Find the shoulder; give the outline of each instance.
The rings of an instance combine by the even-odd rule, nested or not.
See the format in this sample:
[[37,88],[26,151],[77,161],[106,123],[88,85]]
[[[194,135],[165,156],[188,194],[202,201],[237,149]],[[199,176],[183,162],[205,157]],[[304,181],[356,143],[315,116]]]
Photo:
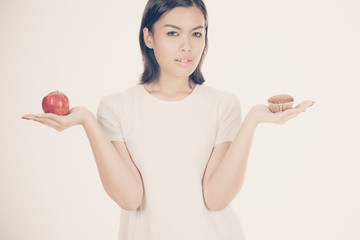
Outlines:
[[236,94],[233,92],[226,90],[222,89],[218,89],[210,86],[204,85],[199,85],[200,90],[202,97],[204,97],[208,99],[212,99],[215,103],[222,104],[227,104],[233,102],[238,102],[238,98]]
[[102,97],[98,105],[97,112],[98,115],[102,115],[106,116],[110,114],[111,115],[119,116],[122,115],[121,113],[132,111],[135,102],[139,100],[138,95],[141,94],[141,89],[142,85],[136,84],[121,92],[115,93],[108,95]]
[[139,91],[141,86],[140,84],[136,84],[128,88],[123,91],[116,93],[115,93],[108,95],[102,97],[100,101],[100,105],[106,105],[110,107],[117,106],[128,103],[129,101],[133,101],[133,99],[135,99],[140,92]]

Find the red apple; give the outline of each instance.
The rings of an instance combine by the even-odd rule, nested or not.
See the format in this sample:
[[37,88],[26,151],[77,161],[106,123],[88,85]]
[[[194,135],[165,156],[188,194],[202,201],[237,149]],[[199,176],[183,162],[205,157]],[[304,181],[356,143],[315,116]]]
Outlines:
[[69,101],[67,97],[64,93],[58,91],[54,91],[45,96],[42,101],[42,107],[44,112],[47,113],[53,113],[59,115],[67,115],[69,112]]

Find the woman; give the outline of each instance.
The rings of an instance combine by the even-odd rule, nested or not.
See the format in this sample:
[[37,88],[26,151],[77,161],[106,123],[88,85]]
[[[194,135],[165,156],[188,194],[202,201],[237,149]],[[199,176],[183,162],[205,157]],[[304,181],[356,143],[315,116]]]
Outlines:
[[67,116],[59,116],[52,114],[24,115],[24,118],[34,120],[59,130],[80,124],[84,128],[91,145],[103,186],[107,193],[121,208],[121,224],[118,239],[125,240],[200,239],[215,240],[222,239],[227,240],[244,239],[240,221],[229,204],[239,192],[244,180],[246,166],[253,136],[257,125],[262,122],[284,123],[312,105],[313,101],[305,101],[295,108],[278,113],[272,113],[266,105],[257,105],[252,108],[242,122],[240,107],[236,95],[205,86],[201,67],[207,48],[207,33],[208,27],[206,7],[201,0],[149,0],[144,11],[139,37],[144,63],[144,72],[141,78],[141,82],[120,93],[104,97],[98,106],[98,120],[84,107],[74,107]]

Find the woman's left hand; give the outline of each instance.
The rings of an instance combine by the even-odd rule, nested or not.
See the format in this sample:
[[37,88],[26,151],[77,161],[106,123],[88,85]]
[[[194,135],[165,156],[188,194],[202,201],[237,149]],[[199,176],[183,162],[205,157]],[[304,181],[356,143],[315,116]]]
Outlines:
[[274,113],[270,110],[268,106],[263,104],[259,104],[252,107],[249,113],[257,123],[265,122],[279,124],[283,124],[285,123],[289,120],[295,117],[302,112],[305,112],[306,109],[314,104],[314,101],[308,100],[306,100],[299,104],[294,108]]

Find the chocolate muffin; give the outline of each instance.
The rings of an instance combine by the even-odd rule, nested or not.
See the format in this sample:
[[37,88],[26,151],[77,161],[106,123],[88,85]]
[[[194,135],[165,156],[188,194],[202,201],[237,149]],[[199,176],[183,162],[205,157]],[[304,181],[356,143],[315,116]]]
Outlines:
[[284,111],[288,109],[291,109],[293,105],[294,99],[292,96],[285,94],[280,94],[270,97],[268,100],[268,102],[270,110],[275,113],[275,112]]

